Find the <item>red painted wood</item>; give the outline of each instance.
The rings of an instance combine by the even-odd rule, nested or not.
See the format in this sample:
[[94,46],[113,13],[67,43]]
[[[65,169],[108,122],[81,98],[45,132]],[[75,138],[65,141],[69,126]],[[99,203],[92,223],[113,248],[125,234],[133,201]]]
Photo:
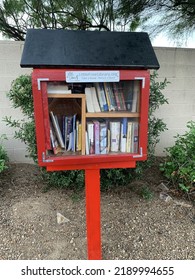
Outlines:
[[102,258],[101,249],[101,225],[100,204],[100,171],[99,169],[91,170],[86,169],[85,172],[85,177],[86,199],[86,213],[87,235],[88,260],[99,260]]
[[51,166],[47,166],[47,171],[52,171],[69,170],[74,170],[97,169],[102,169],[119,168],[135,168],[136,166],[136,162],[134,161],[127,161],[129,162],[125,162],[119,163],[120,162],[113,163],[113,162],[94,164],[95,163],[87,164],[83,164],[85,165],[79,164],[66,165]]
[[[150,74],[148,70],[119,70],[120,76],[120,80],[144,79],[144,87],[142,80],[141,84],[140,108],[140,112],[139,123],[140,123],[139,130],[139,139],[140,147],[142,147],[143,155],[142,157],[135,158],[130,154],[121,154],[113,155],[109,154],[105,156],[105,157],[101,155],[85,156],[76,155],[72,156],[63,156],[48,157],[49,161],[43,161],[42,156],[43,153],[47,154],[47,150],[50,146],[49,140],[49,122],[48,105],[46,89],[46,83],[45,79],[48,79],[50,81],[65,81],[66,77],[66,71],[81,71],[95,71],[98,69],[33,69],[33,91],[35,112],[36,130],[37,145],[38,151],[38,155],[39,165],[48,167],[51,166],[50,170],[54,170],[55,168],[59,170],[59,166],[63,167],[74,166],[80,169],[84,169],[82,165],[91,164],[98,164],[102,162],[110,164],[109,168],[116,168],[116,162],[127,161],[131,162],[136,160],[146,160],[147,156],[147,145],[148,123],[149,90],[150,84]],[[37,84],[38,86],[37,80],[39,79],[43,80],[40,82],[41,90],[38,89]],[[51,158],[53,162],[50,161]]]

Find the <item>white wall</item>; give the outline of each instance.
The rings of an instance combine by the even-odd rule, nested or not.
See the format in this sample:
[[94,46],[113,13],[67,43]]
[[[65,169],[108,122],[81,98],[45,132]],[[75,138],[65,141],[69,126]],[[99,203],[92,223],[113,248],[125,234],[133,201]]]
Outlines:
[[187,122],[191,120],[195,121],[195,49],[179,48],[154,48],[159,62],[160,64],[160,68],[158,72],[160,80],[164,80],[165,76],[170,83],[163,92],[165,96],[168,100],[169,104],[161,106],[156,115],[164,120],[165,123],[167,124],[168,130],[161,134],[161,140],[157,147],[156,151],[157,155],[163,155],[164,147],[168,147],[174,145],[174,137],[177,133],[182,134],[187,130],[186,126]]
[[[163,48],[155,47],[154,49],[160,64],[159,76],[159,80],[163,81],[165,77],[171,82],[167,87],[164,93],[168,100],[170,105],[163,105],[158,111],[156,115],[164,120],[167,125],[169,130],[161,134],[161,140],[157,147],[156,154],[159,155],[163,155],[164,148],[173,145],[174,141],[173,135],[185,132],[187,120],[195,120],[195,95],[194,91],[195,87],[195,49]],[[25,157],[25,146],[21,142],[14,139],[13,137],[14,133],[13,129],[9,128],[2,120],[5,116],[11,116],[15,119],[22,119],[22,115],[19,109],[13,109],[6,94],[10,89],[12,81],[20,75],[27,73],[27,74],[31,73],[31,69],[22,69],[20,66],[21,55],[22,55],[23,42],[4,41],[0,41],[0,135],[5,133],[9,139],[4,142],[11,162],[29,162],[29,159]]]
[[13,128],[9,128],[2,119],[6,116],[11,116],[15,119],[22,119],[22,115],[19,109],[15,109],[11,107],[11,104],[9,100],[6,96],[6,93],[10,90],[11,82],[21,74],[30,73],[32,69],[22,69],[20,66],[20,61],[22,53],[23,47],[23,42],[4,41],[0,41],[0,135],[6,134],[8,141],[4,141],[5,147],[8,153],[11,162],[32,162],[25,157],[25,145],[18,141],[13,138],[14,134]]

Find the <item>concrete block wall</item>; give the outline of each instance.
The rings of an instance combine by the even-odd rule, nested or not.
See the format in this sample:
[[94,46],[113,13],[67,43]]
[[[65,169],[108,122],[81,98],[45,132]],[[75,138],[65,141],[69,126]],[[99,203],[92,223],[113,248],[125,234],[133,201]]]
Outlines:
[[[195,95],[194,91],[195,87],[195,49],[167,48],[160,48],[155,47],[154,49],[160,64],[159,77],[161,81],[166,77],[170,83],[164,91],[165,96],[168,97],[169,105],[164,105],[157,111],[156,115],[164,120],[168,127],[168,130],[161,134],[161,138],[156,150],[156,155],[160,156],[164,155],[164,148],[174,145],[174,135],[185,132],[187,121],[195,120]],[[12,108],[9,100],[6,96],[6,94],[10,89],[12,81],[22,74],[30,74],[32,70],[20,68],[20,63],[23,47],[23,42],[4,41],[0,41],[0,134],[6,134],[8,138],[4,143],[11,162],[33,162],[25,157],[26,153],[25,145],[19,141],[14,139],[14,130],[6,126],[2,119],[6,116],[11,116],[15,119],[22,119],[23,117],[19,109]]]
[[181,48],[154,48],[160,65],[160,69],[158,71],[159,76],[159,80],[163,81],[165,76],[170,83],[163,92],[169,103],[168,105],[164,105],[160,107],[156,114],[160,118],[162,118],[167,125],[168,128],[169,129],[162,133],[160,138],[160,142],[157,146],[156,153],[158,155],[165,155],[164,150],[165,147],[169,147],[173,145],[175,141],[174,136],[178,134],[183,134],[187,129],[187,122],[191,120],[195,121],[195,49]]
[[31,69],[23,69],[20,67],[20,63],[23,47],[23,42],[16,42],[6,40],[8,41],[0,41],[0,135],[6,134],[8,140],[3,141],[4,146],[8,153],[11,162],[33,162],[25,157],[26,153],[26,149],[25,145],[18,140],[14,139],[14,128],[9,128],[3,120],[4,116],[11,116],[17,120],[23,118],[21,111],[18,109],[14,109],[6,95],[10,89],[12,81],[22,74],[27,74],[31,73]]

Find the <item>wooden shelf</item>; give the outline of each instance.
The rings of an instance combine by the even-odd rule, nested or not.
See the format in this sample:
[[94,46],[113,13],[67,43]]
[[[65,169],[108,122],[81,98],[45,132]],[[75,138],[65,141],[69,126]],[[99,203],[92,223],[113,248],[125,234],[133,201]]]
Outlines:
[[74,94],[48,94],[48,98],[85,98],[85,94],[76,94],[72,93]]
[[134,113],[126,111],[121,112],[119,111],[115,112],[104,112],[86,113],[86,118],[119,118],[123,117],[132,118],[136,118],[140,116],[140,114],[138,113]]

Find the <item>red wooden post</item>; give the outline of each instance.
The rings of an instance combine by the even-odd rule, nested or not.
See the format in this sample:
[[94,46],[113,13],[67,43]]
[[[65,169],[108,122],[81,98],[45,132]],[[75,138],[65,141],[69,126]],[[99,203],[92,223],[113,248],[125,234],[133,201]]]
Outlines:
[[100,169],[86,169],[85,172],[85,177],[86,199],[86,213],[87,235],[88,258],[90,260],[100,260],[101,258],[101,227],[100,206]]

